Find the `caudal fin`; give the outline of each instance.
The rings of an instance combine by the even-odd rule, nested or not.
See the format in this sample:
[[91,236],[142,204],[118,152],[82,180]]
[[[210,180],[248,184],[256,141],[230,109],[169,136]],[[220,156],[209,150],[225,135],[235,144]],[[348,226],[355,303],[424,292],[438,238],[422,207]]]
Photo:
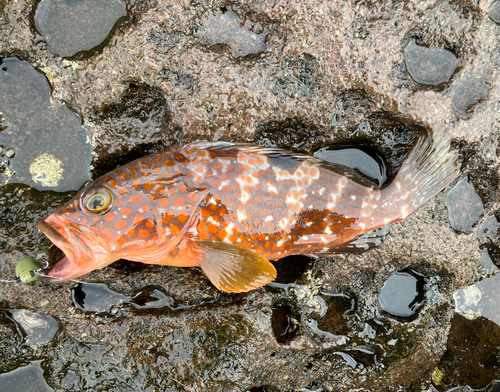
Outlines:
[[395,178],[387,187],[382,190],[384,203],[382,207],[397,207],[393,221],[404,219],[415,211],[452,182],[459,175],[458,152],[450,149],[450,141],[444,138],[442,134],[432,135],[425,130],[421,135],[405,160]]

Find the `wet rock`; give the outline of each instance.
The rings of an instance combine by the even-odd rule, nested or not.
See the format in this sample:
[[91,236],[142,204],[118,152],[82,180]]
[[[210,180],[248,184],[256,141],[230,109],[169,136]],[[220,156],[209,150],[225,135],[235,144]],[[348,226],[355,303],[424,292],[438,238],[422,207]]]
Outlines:
[[54,390],[47,383],[44,377],[44,371],[41,366],[43,362],[42,360],[35,360],[37,361],[32,361],[26,366],[20,367],[8,373],[0,374],[0,389],[4,392],[53,392]]
[[15,58],[2,59],[0,65],[0,99],[2,103],[2,114],[7,128],[0,134],[0,144],[6,149],[5,160],[0,156],[0,166],[4,166],[0,173],[0,181],[4,183],[20,182],[41,190],[54,190],[58,191],[77,190],[89,177],[91,157],[91,146],[80,118],[65,106],[55,106],[50,101],[50,86],[44,75],[38,72],[28,63]]
[[194,34],[203,42],[210,45],[223,44],[229,45],[235,58],[263,52],[267,49],[265,42],[268,31],[265,30],[258,33],[253,32],[249,27],[244,27],[247,23],[229,8],[224,7],[214,14],[210,10],[204,17],[201,25]]
[[405,49],[405,61],[408,72],[417,83],[432,85],[436,86],[442,83],[448,82],[458,66],[460,65],[460,60],[455,57],[452,53],[442,48],[436,47],[432,47],[428,48],[416,45],[414,42],[410,42]]
[[172,145],[173,141],[180,137],[180,134],[169,128],[170,114],[165,97],[161,91],[156,88],[147,85],[136,83],[130,83],[121,98],[119,102],[107,105],[94,115],[94,121],[98,126],[102,135],[97,141],[96,152],[100,158],[96,164],[96,174],[101,175],[115,168],[119,165],[126,163],[145,155],[165,149]]
[[123,0],[41,0],[37,6],[34,19],[37,28],[48,47],[49,51],[62,57],[70,57],[81,51],[88,51],[100,45],[110,34],[116,22],[127,14],[126,5]]
[[492,20],[498,24],[500,24],[500,1],[495,1],[491,6],[488,15]]
[[382,287],[379,296],[379,304],[381,311],[388,315],[402,321],[409,321],[414,316],[418,309],[422,304],[424,297],[424,281],[423,276],[413,272],[397,272],[393,275],[389,277]]
[[459,180],[452,190],[449,191],[446,198],[446,206],[448,210],[448,215],[450,223],[454,230],[468,234],[472,233],[475,225],[477,223],[484,212],[484,208],[481,200],[475,191],[473,185],[468,182],[468,178],[465,176]]
[[338,294],[322,293],[325,301],[325,309],[321,312],[319,320],[317,322],[317,327],[321,330],[336,335],[348,335],[349,330],[347,322],[346,313],[355,311],[355,300],[346,294],[340,293]]
[[481,78],[463,78],[453,83],[453,84],[450,90],[450,94],[452,98],[452,105],[459,117],[465,117],[468,110],[471,106],[483,99],[486,98],[490,90],[490,86]]
[[9,311],[9,312],[14,320],[19,324],[26,336],[25,344],[29,346],[34,347],[48,343],[54,338],[59,328],[59,326],[55,319],[47,315],[35,313],[25,309],[17,309]]

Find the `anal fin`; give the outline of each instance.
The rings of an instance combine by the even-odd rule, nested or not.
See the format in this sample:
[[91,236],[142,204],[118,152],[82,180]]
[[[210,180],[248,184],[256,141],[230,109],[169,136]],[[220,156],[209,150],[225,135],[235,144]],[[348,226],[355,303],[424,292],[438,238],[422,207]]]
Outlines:
[[213,284],[221,291],[236,293],[249,291],[263,286],[273,281],[276,277],[276,269],[267,259],[249,250],[239,247],[235,245],[222,242],[199,240],[191,240],[193,250],[197,255],[196,260],[203,271]]

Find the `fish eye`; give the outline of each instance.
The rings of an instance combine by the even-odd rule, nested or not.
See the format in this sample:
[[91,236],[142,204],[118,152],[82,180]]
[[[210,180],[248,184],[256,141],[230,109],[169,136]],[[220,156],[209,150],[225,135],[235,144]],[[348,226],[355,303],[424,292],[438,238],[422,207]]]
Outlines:
[[110,210],[113,204],[113,194],[109,189],[104,186],[95,186],[93,187],[89,187],[82,195],[80,200],[82,209],[90,213],[95,214],[102,214]]

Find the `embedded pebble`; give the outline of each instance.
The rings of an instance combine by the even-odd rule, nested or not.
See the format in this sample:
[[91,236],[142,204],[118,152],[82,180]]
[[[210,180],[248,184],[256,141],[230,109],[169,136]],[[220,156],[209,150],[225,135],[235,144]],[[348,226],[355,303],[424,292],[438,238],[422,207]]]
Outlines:
[[417,83],[432,85],[437,85],[449,81],[456,69],[460,64],[460,60],[455,57],[451,52],[439,47],[425,47],[416,45],[414,42],[410,42],[405,49],[405,61],[408,72]]
[[262,52],[266,50],[265,40],[268,33],[267,31],[257,34],[242,25],[242,21],[235,12],[230,9],[219,11],[214,15],[208,11],[206,18],[201,26],[194,35],[211,45],[220,44],[227,44],[232,48],[234,57],[239,57]]
[[12,318],[19,324],[26,335],[26,339],[25,344],[29,346],[35,346],[42,345],[51,341],[55,336],[59,328],[58,322],[51,317],[47,315],[38,314],[25,309],[10,310]]
[[423,289],[424,284],[423,277],[415,273],[411,274],[407,272],[397,272],[386,280],[381,290],[379,297],[379,305],[381,310],[394,317],[399,318],[409,318],[414,315],[422,303],[424,294]]
[[453,83],[450,90],[450,94],[452,99],[452,103],[453,109],[463,115],[468,110],[470,106],[487,97],[491,87],[481,78],[466,78],[463,80],[459,80]]
[[126,16],[127,12],[125,2],[121,0],[41,0],[37,7],[35,15],[35,24],[47,45],[50,52],[63,57],[70,57],[81,51],[87,51],[101,44],[111,32],[114,25],[120,18]]
[[496,1],[491,5],[490,10],[488,16],[495,22],[498,24],[500,24],[500,1]]
[[452,228],[457,231],[462,233],[469,234],[473,232],[474,226],[478,221],[484,212],[484,208],[481,199],[477,194],[472,184],[468,182],[467,176],[463,176],[457,183],[447,194],[445,204],[447,208],[449,221]]

